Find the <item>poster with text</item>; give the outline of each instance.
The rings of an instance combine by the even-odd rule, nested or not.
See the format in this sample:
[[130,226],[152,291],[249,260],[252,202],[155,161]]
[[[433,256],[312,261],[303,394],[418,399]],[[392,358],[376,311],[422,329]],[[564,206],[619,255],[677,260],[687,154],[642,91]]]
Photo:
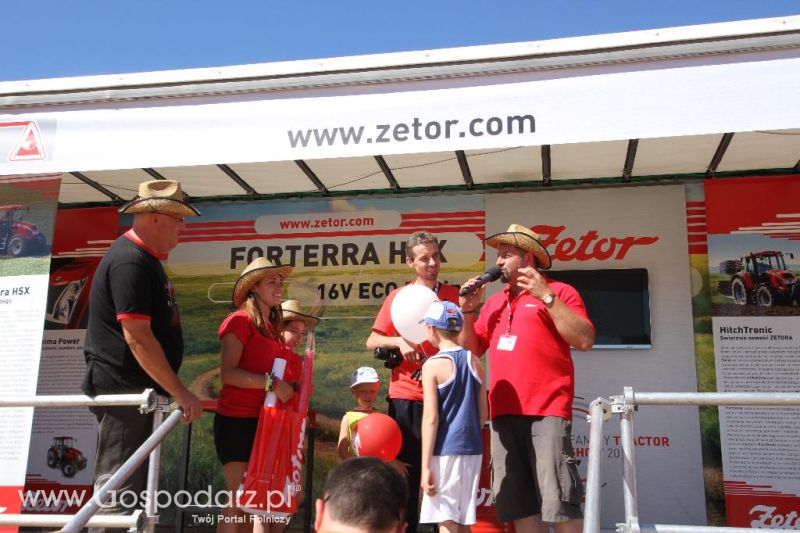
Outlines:
[[[51,240],[61,178],[51,176],[29,177],[0,177],[0,322],[5,330],[0,337],[0,390],[6,398],[30,397],[35,395],[42,338],[42,326],[45,315]],[[19,513],[22,506],[22,495],[33,414],[33,408],[3,408],[0,421],[0,513]],[[16,527],[0,527],[0,531],[16,531]]]
[[[789,176],[712,180],[705,181],[708,225],[709,266],[712,292],[713,329],[717,384],[719,392],[800,392],[800,288],[796,279],[800,272],[800,210],[796,201],[800,196],[800,177]],[[720,413],[724,484],[729,526],[742,527],[797,528],[797,512],[800,507],[800,443],[795,428],[800,412],[799,407],[722,407]]]
[[[118,233],[118,213],[115,207],[64,209],[57,211],[51,262],[38,383],[38,395],[81,394],[80,386],[86,368],[83,347],[88,315],[88,302],[95,269]],[[86,407],[40,408],[35,411],[25,485],[26,499],[23,506],[23,512],[73,514],[91,497],[97,437],[97,420]],[[69,496],[55,500],[51,497],[58,494]]]
[[[349,389],[351,373],[360,366],[374,366],[382,376],[382,389],[376,407],[385,413],[389,370],[366,349],[365,342],[379,308],[388,293],[414,279],[414,273],[406,262],[406,243],[410,234],[420,230],[430,231],[438,238],[442,261],[439,281],[457,284],[483,271],[484,208],[482,194],[466,195],[363,198],[299,201],[273,201],[197,204],[203,216],[187,219],[186,227],[164,265],[175,286],[184,331],[185,355],[179,377],[204,400],[216,399],[220,386],[220,344],[217,331],[221,322],[232,309],[231,294],[236,279],[250,262],[259,256],[295,268],[284,286],[283,297],[299,300],[305,311],[324,313],[324,320],[316,327],[316,357],[314,365],[314,390],[311,407],[316,411],[315,479],[322,480],[331,466],[337,463],[336,440],[342,415],[354,405]],[[206,415],[194,424],[188,491],[204,490],[209,486],[224,489],[221,467],[213,449],[212,416]],[[162,487],[166,490],[177,490],[175,466],[180,455],[180,435],[170,436],[164,444]]]
[[[580,461],[579,471],[585,480],[589,445],[589,427],[586,418],[592,399],[622,394],[624,386],[633,387],[634,391],[669,391],[692,392],[697,390],[692,325],[690,275],[688,254],[686,194],[682,185],[615,189],[540,191],[523,194],[491,194],[486,199],[486,235],[506,231],[511,223],[523,224],[538,234],[554,260],[550,276],[557,278],[567,272],[568,279],[587,284],[583,296],[589,316],[598,328],[596,348],[586,352],[572,351],[576,380],[576,397],[573,406],[572,444]],[[634,416],[635,451],[640,515],[642,522],[694,525],[706,525],[698,411],[694,407],[641,407]],[[604,425],[602,461],[601,527],[610,529],[624,521],[620,432],[616,415]],[[616,327],[621,333],[629,322],[640,322],[642,342],[620,345],[608,344],[600,338],[604,329],[611,338]],[[486,265],[496,261],[497,251],[486,248]],[[502,289],[500,282],[489,285],[491,293]]]

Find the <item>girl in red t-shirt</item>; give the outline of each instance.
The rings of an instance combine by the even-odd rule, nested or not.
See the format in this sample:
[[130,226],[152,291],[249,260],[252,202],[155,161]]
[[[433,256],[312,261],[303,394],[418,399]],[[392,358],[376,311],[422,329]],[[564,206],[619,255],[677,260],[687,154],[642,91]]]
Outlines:
[[289,370],[292,366],[287,359],[287,372],[282,380],[270,378],[275,357],[286,357],[291,352],[283,342],[281,331],[282,321],[281,300],[283,283],[292,266],[279,266],[264,258],[257,258],[246,267],[235,284],[232,301],[237,310],[224,319],[218,331],[222,346],[221,369],[222,387],[220,391],[214,423],[214,438],[218,458],[222,462],[226,486],[231,496],[232,506],[223,508],[224,519],[219,521],[218,532],[228,533],[233,532],[243,533],[267,531],[270,525],[256,520],[252,522],[234,505],[236,492],[246,471],[257,427],[259,411],[264,402],[267,388],[271,388],[283,405],[289,403],[295,395],[295,381],[299,379],[299,370],[294,378]]

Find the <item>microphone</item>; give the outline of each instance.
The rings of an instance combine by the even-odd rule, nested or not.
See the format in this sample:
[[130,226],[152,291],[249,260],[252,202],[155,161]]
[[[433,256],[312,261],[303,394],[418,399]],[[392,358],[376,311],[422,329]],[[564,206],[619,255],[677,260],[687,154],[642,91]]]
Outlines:
[[501,277],[502,272],[500,268],[496,266],[493,266],[483,273],[474,284],[468,287],[462,287],[459,291],[459,296],[464,296],[475,291],[482,286],[489,282],[495,281]]

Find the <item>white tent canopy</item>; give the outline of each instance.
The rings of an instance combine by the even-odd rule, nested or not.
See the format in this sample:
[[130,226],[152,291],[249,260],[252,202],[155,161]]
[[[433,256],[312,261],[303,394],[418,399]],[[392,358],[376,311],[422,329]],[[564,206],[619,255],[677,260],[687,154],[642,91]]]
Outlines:
[[800,171],[800,39],[800,16],[492,46],[181,71],[0,83],[0,155],[0,175],[71,173],[62,183],[61,203],[119,201],[134,196],[137,183],[149,177],[180,179],[193,198],[392,193],[438,188],[459,190],[592,184],[618,184],[741,173],[790,173]]

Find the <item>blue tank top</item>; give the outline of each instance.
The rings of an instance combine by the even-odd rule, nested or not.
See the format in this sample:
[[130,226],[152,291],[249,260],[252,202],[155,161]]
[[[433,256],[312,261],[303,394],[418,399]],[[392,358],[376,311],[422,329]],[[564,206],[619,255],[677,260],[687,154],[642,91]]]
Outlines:
[[479,455],[483,453],[478,398],[480,391],[480,379],[471,366],[471,353],[459,347],[440,352],[429,359],[446,358],[452,361],[454,368],[452,377],[438,387],[439,423],[434,448],[433,455]]

